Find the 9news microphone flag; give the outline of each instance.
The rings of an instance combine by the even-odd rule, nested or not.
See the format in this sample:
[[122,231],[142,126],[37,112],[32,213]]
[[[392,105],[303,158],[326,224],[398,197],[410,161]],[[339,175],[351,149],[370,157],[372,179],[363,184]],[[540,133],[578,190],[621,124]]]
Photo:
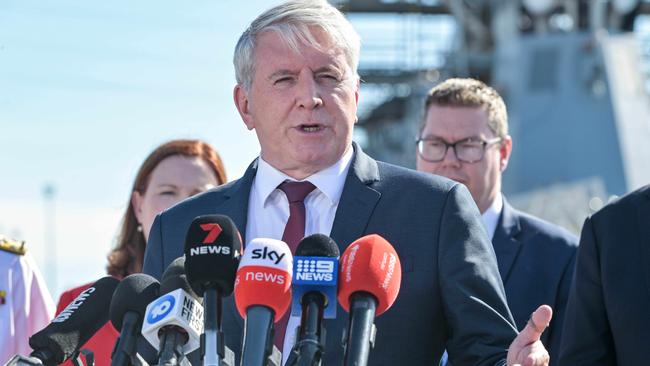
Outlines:
[[380,315],[392,306],[398,295],[401,283],[401,264],[395,249],[381,236],[374,234],[362,237],[351,244],[344,252],[340,261],[339,286],[338,300],[341,305],[346,311],[350,312],[350,321],[345,344],[344,366],[366,366],[370,350],[374,344],[374,318]]
[[219,366],[221,362],[227,355],[221,327],[221,321],[222,297],[228,296],[232,293],[242,245],[240,235],[235,225],[229,217],[222,215],[206,215],[195,218],[189,227],[185,244],[185,271],[189,282],[193,290],[200,296],[204,296],[204,335],[202,351],[203,364],[207,366]]
[[[273,323],[279,321],[287,311],[291,301],[291,288],[293,259],[288,245],[281,240],[256,238],[252,240],[247,246],[240,263],[235,282],[234,292],[236,305],[239,313],[245,320],[245,326],[242,359],[241,364],[248,366],[263,366],[270,362],[277,365],[281,364],[281,355],[277,352],[273,353]],[[274,358],[269,362],[269,356]]]
[[315,365],[320,362],[324,348],[325,333],[322,324],[323,318],[336,318],[336,298],[339,250],[336,243],[326,235],[320,234],[314,234],[304,238],[298,245],[294,259],[294,275],[292,283],[293,300],[292,307],[292,315],[302,315],[296,343],[287,360],[287,365]]

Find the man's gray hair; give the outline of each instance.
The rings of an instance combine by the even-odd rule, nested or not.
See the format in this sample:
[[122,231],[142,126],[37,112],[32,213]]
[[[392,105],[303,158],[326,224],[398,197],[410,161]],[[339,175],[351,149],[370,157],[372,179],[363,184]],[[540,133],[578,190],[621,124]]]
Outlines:
[[240,37],[236,46],[233,60],[237,83],[243,86],[244,90],[249,91],[251,87],[255,71],[254,54],[257,37],[266,31],[275,31],[289,47],[298,52],[300,43],[310,45],[318,49],[322,49],[323,45],[319,45],[309,27],[319,27],[329,36],[333,44],[341,48],[352,71],[356,77],[359,57],[360,43],[360,37],[349,22],[340,11],[324,0],[292,0],[279,5],[266,11],[255,19]]

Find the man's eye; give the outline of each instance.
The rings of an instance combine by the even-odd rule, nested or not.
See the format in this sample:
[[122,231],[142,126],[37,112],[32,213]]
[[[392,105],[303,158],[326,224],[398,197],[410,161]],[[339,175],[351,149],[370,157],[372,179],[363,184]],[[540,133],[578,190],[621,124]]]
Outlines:
[[283,77],[276,79],[274,82],[274,84],[283,84],[288,83],[292,81],[292,78],[290,77]]
[[441,147],[445,145],[443,142],[439,141],[429,141],[428,140],[427,145],[433,148],[437,148]]
[[164,191],[160,192],[160,195],[173,195],[177,194],[173,191]]

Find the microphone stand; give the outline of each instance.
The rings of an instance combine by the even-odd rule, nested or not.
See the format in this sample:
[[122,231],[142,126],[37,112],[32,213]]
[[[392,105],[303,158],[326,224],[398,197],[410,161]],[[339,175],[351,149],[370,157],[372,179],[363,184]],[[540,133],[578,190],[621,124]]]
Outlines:
[[[204,293],[204,333],[201,337],[201,355],[204,366],[234,366],[234,354],[225,344],[224,335],[221,328],[222,306],[222,296],[216,288],[207,288]],[[210,310],[216,308],[216,313]]]
[[292,349],[287,361],[286,366],[316,366],[320,365],[325,341],[325,330],[322,325],[323,313],[325,305],[325,297],[319,292],[312,291],[305,294],[301,300],[302,305],[301,324],[298,331],[298,340]]
[[345,349],[344,366],[366,366],[370,351],[374,346],[376,332],[376,328],[374,324],[377,303],[373,296],[364,292],[352,293],[350,300],[350,318],[349,330],[345,335]]

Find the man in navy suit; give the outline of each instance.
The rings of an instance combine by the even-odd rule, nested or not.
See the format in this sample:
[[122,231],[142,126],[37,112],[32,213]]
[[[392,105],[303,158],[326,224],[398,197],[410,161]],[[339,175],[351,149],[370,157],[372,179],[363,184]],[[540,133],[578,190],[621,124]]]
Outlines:
[[508,304],[518,329],[522,329],[527,323],[530,313],[542,304],[550,304],[554,310],[553,320],[541,340],[550,352],[552,366],[558,362],[562,326],[575,259],[577,246],[577,238],[563,229],[512,208],[501,194],[501,175],[506,168],[512,147],[512,140],[508,133],[507,113],[503,100],[496,91],[478,80],[468,79],[450,79],[434,87],[428,94],[425,104],[425,117],[421,127],[417,153],[417,167],[419,171],[434,173],[466,185],[478,207],[495,251],[500,274],[504,284]]
[[[235,104],[246,127],[256,132],[262,152],[240,179],[185,201],[158,215],[151,229],[144,262],[144,272],[159,278],[167,265],[183,253],[184,238],[191,221],[198,215],[219,213],[230,216],[242,233],[245,243],[257,237],[281,238],[291,211],[283,186],[288,183],[311,187],[302,202],[305,211],[304,234],[327,233],[340,245],[341,251],[354,240],[366,234],[377,233],[393,244],[400,258],[403,272],[400,293],[393,307],[376,320],[377,333],[375,346],[370,355],[369,365],[435,365],[446,347],[451,359],[461,365],[548,364],[548,355],[539,338],[552,317],[550,306],[542,306],[533,313],[527,327],[517,336],[506,301],[494,254],[471,197],[465,187],[449,180],[415,172],[373,160],[352,142],[352,131],[356,118],[359,84],[357,71],[360,43],[358,35],[342,14],[325,1],[302,1],[282,3],[260,15],[242,35],[236,47],[234,59],[237,81],[234,92]],[[336,365],[342,362],[341,338],[349,316],[339,307],[336,319],[324,321],[327,334],[323,365]],[[227,346],[240,358],[243,323],[230,296],[224,300],[222,325]],[[291,347],[292,321],[288,322],[285,340],[279,347],[286,356]]]
[[609,204],[586,220],[581,234],[575,274],[570,293],[564,326],[564,335],[559,365],[564,366],[584,366],[591,365],[608,366],[647,365],[650,332],[650,184]]

